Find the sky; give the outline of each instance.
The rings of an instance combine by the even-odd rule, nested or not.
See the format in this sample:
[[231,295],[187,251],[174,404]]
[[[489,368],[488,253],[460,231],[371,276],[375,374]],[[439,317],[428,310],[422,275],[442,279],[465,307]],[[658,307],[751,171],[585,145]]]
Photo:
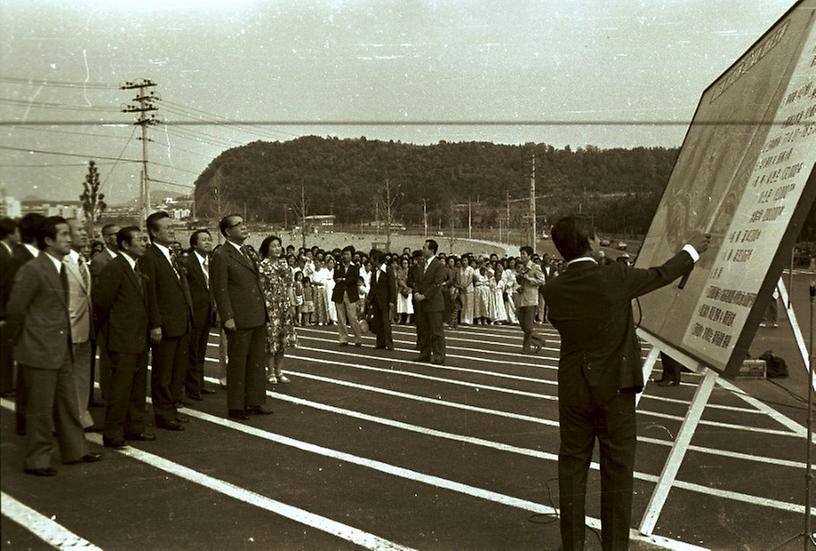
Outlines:
[[[793,5],[794,0],[281,0],[187,1],[177,0],[91,0],[81,1],[3,0],[0,4],[0,181],[9,196],[73,200],[81,191],[89,159],[96,158],[110,204],[137,197],[142,146],[132,113],[122,113],[135,91],[118,89],[126,82],[145,78],[155,82],[157,124],[148,130],[149,173],[155,190],[187,191],[207,164],[225,149],[258,140],[282,141],[305,135],[390,139],[422,144],[473,140],[506,143],[544,142],[559,147],[591,144],[602,147],[680,146],[701,92]],[[207,121],[250,121],[248,126],[182,126],[203,118]]]

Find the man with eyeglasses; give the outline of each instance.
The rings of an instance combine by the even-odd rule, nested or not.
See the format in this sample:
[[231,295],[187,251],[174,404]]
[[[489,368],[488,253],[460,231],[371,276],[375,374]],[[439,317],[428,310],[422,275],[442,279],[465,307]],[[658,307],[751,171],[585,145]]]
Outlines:
[[225,217],[220,221],[219,228],[227,242],[213,254],[210,270],[211,287],[228,341],[227,387],[229,418],[246,421],[248,414],[271,414],[272,410],[265,405],[265,328],[268,317],[258,271],[259,258],[254,249],[244,244],[249,236],[249,231],[240,215],[234,214]]

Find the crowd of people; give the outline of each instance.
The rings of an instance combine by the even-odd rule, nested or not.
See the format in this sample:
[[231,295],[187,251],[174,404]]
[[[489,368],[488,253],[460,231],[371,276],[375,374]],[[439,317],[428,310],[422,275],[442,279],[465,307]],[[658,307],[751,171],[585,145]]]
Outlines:
[[[710,235],[697,235],[663,265],[645,270],[598,257],[593,226],[584,217],[565,217],[552,228],[552,238],[564,261],[536,255],[531,247],[522,247],[518,258],[443,255],[434,239],[425,240],[420,250],[392,254],[373,248],[367,255],[348,246],[340,250],[296,249],[276,236],[266,236],[257,251],[246,243],[250,233],[241,215],[226,215],[218,225],[224,243],[215,248],[210,230],[193,231],[186,251],[175,242],[169,215],[161,210],[148,216],[145,227],[107,225],[102,228],[104,246],[95,253],[80,222],[29,213],[18,221],[0,219],[0,324],[2,393],[14,393],[18,433],[26,436],[24,472],[41,477],[57,474],[51,463],[55,434],[64,463],[97,462],[103,455],[88,451],[83,431],[101,430],[106,447],[122,448],[130,441],[155,441],[145,419],[149,355],[151,396],[155,428],[180,432],[188,420],[178,409],[215,391],[204,386],[204,365],[210,329],[221,329],[220,355],[226,359],[227,416],[237,420],[273,413],[266,403],[266,384],[288,384],[283,367],[286,350],[297,345],[297,326],[336,325],[339,346],[363,346],[363,332],[376,334],[376,349],[393,350],[392,323],[416,325],[418,362],[445,365],[445,326],[518,323],[524,333],[522,352],[536,355],[546,340],[535,331],[535,322],[550,321],[561,336],[558,382],[560,432],[559,471],[561,536],[564,548],[581,548],[584,540],[584,507],[587,473],[596,437],[601,443],[603,548],[624,548],[628,545],[636,431],[634,397],[644,385],[630,301],[689,273],[710,242]],[[104,424],[97,427],[89,411],[98,377],[105,411]]]

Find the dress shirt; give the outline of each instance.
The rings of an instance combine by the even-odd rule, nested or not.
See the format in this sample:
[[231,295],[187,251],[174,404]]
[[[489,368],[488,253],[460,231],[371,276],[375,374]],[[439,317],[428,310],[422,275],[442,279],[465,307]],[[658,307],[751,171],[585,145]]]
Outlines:
[[116,258],[120,253],[117,251],[106,246],[105,249],[111,257],[111,259]]
[[62,261],[57,259],[53,256],[50,254],[46,253],[47,257],[51,260],[52,264],[54,265],[58,275],[60,274],[63,266]]
[[122,253],[123,256],[128,263],[134,271],[135,273],[136,271],[136,263],[137,263],[135,259],[131,258],[131,256],[126,253]]
[[195,256],[198,261],[200,265],[206,282],[209,287],[209,274],[208,270],[209,268],[209,264],[208,259],[200,255],[197,251],[193,251]]
[[4,241],[0,241],[2,244],[7,250],[10,255],[11,253],[12,255],[13,251],[10,245]]
[[40,255],[40,250],[32,245],[27,243],[23,243],[23,246],[32,254],[34,258],[36,258]]

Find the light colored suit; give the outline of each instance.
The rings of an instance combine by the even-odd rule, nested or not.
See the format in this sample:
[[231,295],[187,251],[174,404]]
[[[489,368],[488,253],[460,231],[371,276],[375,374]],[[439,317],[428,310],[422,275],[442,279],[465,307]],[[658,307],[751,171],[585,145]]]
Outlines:
[[79,417],[76,388],[73,376],[73,356],[70,338],[71,326],[68,309],[68,294],[64,288],[52,257],[44,253],[20,267],[16,275],[7,309],[8,318],[16,344],[15,356],[22,369],[27,397],[26,416],[27,433],[25,467],[30,469],[49,468],[54,445],[52,433],[56,431],[63,462],[79,461],[86,453],[85,437]]
[[87,408],[91,390],[91,344],[90,340],[93,333],[91,293],[92,282],[90,268],[81,255],[73,253],[63,259],[66,266],[69,286],[69,312],[74,358],[74,376],[76,383],[80,418],[84,428],[91,427],[94,423],[92,418]]

